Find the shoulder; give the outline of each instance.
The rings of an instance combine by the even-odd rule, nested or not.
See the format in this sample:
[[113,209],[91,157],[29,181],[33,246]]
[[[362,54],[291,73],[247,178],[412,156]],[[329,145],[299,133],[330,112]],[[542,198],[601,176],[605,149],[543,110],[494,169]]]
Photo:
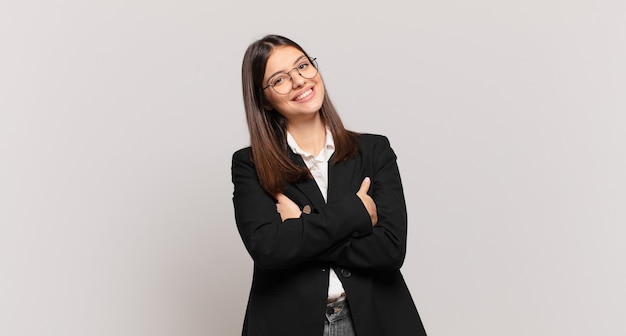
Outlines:
[[250,157],[250,153],[252,153],[252,148],[249,146],[236,150],[233,154],[233,159],[238,158],[236,159],[243,158],[248,158]]
[[238,160],[250,160],[251,158],[251,147],[247,146],[249,147],[242,148],[234,152],[232,156],[233,161]]
[[371,160],[374,162],[378,162],[390,160],[395,160],[397,157],[393,149],[387,136],[379,134],[361,133],[359,136],[359,151],[361,156],[367,160]]
[[359,142],[362,144],[370,144],[385,143],[389,143],[388,139],[385,135],[368,133],[360,133],[359,136]]
[[373,151],[384,149],[390,147],[390,143],[388,138],[384,135],[379,134],[363,133],[359,133],[359,146],[362,151],[366,151],[375,150]]
[[231,170],[231,174],[234,182],[243,178],[252,176],[256,176],[256,169],[252,159],[251,151],[251,147],[245,147],[234,152],[232,156]]

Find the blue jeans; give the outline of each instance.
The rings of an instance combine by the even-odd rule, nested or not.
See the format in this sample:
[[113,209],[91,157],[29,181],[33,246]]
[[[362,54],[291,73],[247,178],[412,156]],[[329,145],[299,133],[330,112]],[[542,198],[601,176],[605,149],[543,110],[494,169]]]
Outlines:
[[347,300],[340,301],[327,304],[326,318],[323,336],[356,336],[349,307]]

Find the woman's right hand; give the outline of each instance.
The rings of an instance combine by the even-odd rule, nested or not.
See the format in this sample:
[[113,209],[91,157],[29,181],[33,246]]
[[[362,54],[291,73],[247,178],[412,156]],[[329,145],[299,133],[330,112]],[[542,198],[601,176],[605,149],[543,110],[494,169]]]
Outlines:
[[277,211],[280,215],[283,222],[288,219],[295,218],[299,218],[302,213],[298,205],[285,195],[280,193],[275,196],[275,198],[277,201],[276,205]]
[[367,210],[370,216],[372,222],[372,226],[376,225],[378,221],[376,206],[374,201],[367,193],[370,187],[371,181],[369,177],[365,177],[362,183],[360,188],[356,194],[360,198]]

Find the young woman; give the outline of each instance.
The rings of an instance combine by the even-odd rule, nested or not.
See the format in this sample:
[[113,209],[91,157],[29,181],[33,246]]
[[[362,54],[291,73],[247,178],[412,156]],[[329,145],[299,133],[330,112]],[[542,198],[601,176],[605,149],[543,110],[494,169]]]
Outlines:
[[236,223],[244,245],[254,261],[254,274],[243,329],[243,335],[266,336],[308,336],[337,335],[380,336],[426,335],[422,323],[400,271],[405,256],[407,232],[405,200],[395,155],[386,137],[378,135],[358,134],[345,129],[329,98],[315,61],[298,44],[282,36],[269,35],[249,45],[242,64],[243,95],[251,145],[234,153],[232,162],[233,198]]

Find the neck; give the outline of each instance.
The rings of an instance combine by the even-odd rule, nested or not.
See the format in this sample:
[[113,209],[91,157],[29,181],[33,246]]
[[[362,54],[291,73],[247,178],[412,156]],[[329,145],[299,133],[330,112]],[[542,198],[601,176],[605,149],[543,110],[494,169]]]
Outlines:
[[326,128],[318,114],[318,117],[309,121],[295,123],[291,122],[287,124],[287,129],[297,143],[300,148],[305,151],[314,155],[318,154],[324,146],[326,141]]

